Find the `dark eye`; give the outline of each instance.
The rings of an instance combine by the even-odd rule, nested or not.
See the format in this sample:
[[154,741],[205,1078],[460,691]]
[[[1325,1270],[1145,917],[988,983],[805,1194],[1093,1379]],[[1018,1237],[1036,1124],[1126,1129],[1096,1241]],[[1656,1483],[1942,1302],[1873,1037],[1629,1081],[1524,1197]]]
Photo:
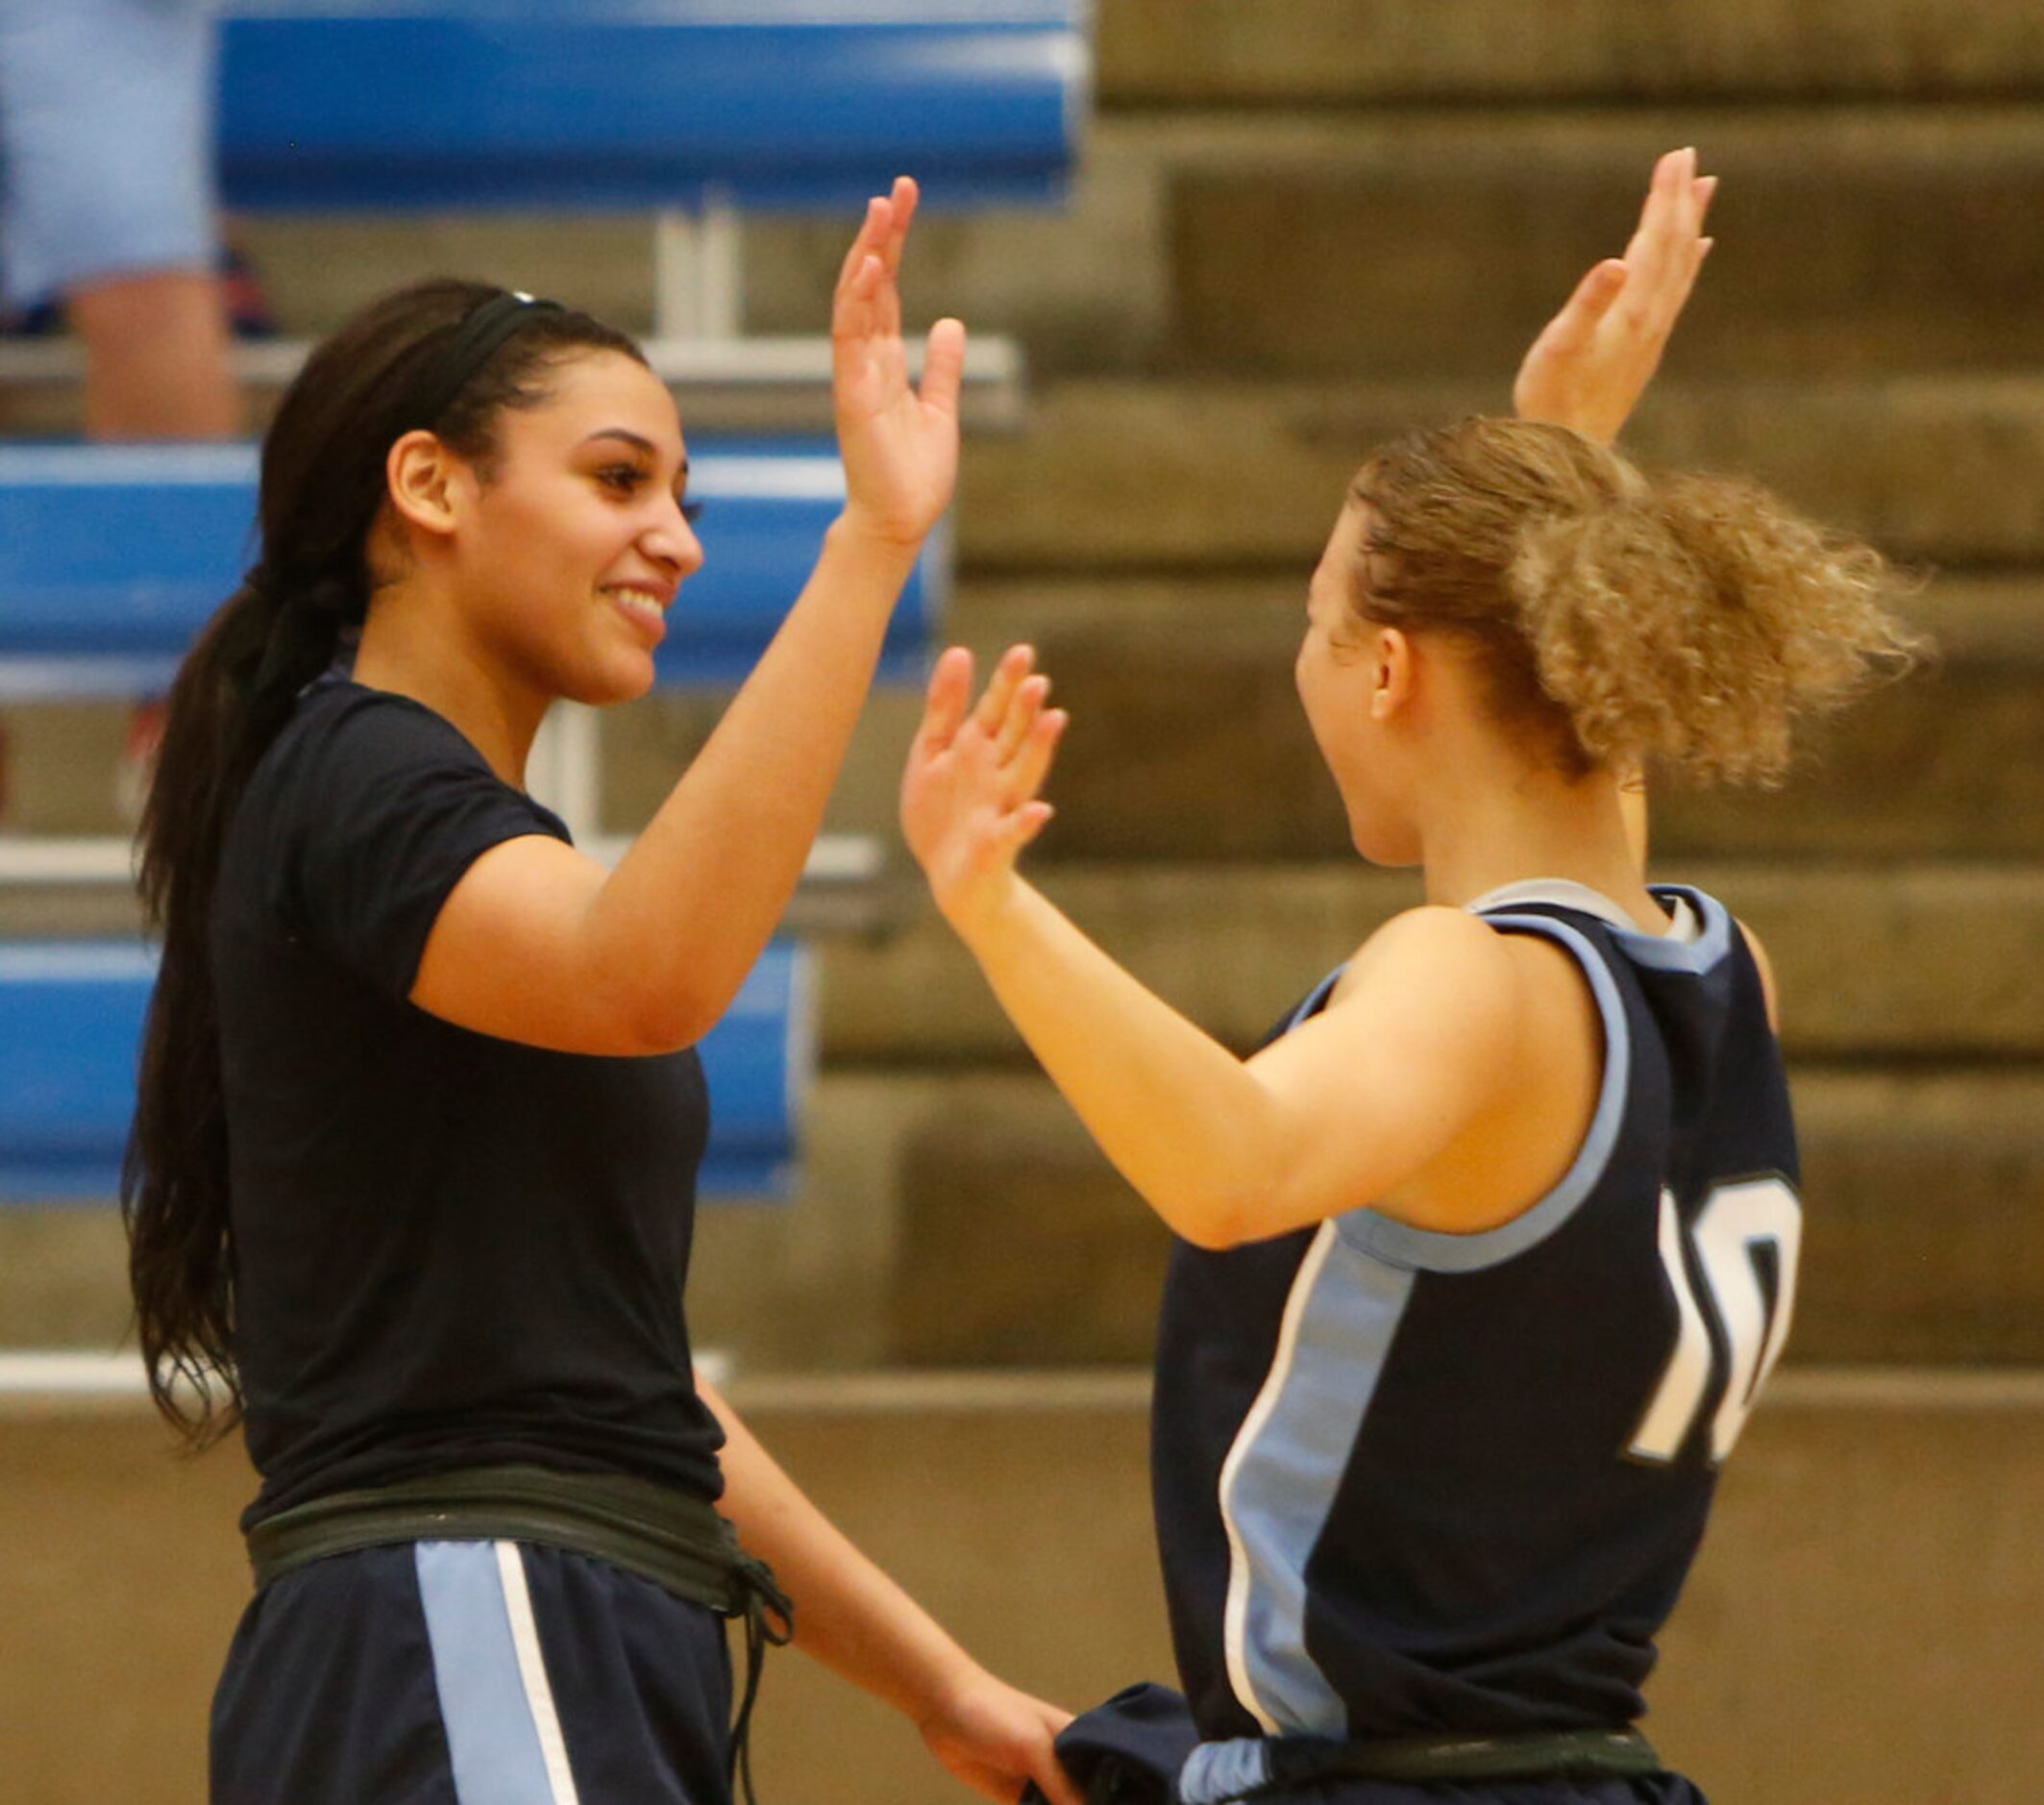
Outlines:
[[628,495],[636,491],[645,479],[645,473],[633,464],[619,464],[605,467],[598,473],[599,481],[618,494]]
[[684,520],[692,526],[702,518],[705,504],[699,500],[692,501],[684,500],[679,503],[679,510]]

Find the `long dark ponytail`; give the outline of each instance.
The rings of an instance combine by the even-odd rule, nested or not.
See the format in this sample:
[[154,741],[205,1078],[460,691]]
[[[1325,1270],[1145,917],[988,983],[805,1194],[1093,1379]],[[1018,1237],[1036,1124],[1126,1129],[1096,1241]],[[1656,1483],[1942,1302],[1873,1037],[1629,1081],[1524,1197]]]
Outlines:
[[204,630],[179,670],[138,837],[140,895],[161,944],[160,969],[143,1037],[136,1110],[120,1187],[138,1337],[157,1407],[197,1446],[209,1445],[237,1422],[243,1397],[233,1361],[234,1267],[229,1210],[228,1127],[208,928],[228,824],[257,764],[291,714],[300,691],[333,663],[345,631],[363,620],[371,596],[368,540],[385,496],[387,449],[404,433],[424,427],[488,474],[499,412],[544,400],[546,365],[556,356],[584,348],[616,351],[644,361],[631,340],[585,315],[474,283],[441,280],[412,285],[371,305],[313,352],[284,396],[261,448],[258,562]]

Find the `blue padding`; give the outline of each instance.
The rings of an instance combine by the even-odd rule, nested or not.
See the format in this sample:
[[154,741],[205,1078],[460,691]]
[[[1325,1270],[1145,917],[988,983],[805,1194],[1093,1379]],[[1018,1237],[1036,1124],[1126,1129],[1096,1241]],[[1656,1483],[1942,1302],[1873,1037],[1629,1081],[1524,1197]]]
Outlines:
[[[257,455],[253,446],[0,446],[0,689],[10,693],[128,694],[163,685],[192,636],[235,585],[252,556]],[[842,469],[829,440],[731,440],[691,439],[691,495],[704,503],[705,567],[683,586],[656,664],[663,684],[737,682],[751,668],[802,585],[844,492]],[[939,532],[926,546],[890,626],[882,675],[898,680],[916,676],[948,585],[948,536]]]
[[[119,942],[0,942],[0,1204],[37,1201],[103,1202],[113,1198],[133,1110],[136,1052],[156,967],[153,951]],[[792,942],[771,944],[727,1013],[701,1045],[712,1098],[712,1133],[700,1185],[705,1196],[781,1196],[791,1180],[801,1103],[814,1070],[814,1026],[808,952]]]
[[341,0],[313,9],[229,0],[223,24],[219,139],[223,186],[229,207],[253,210],[627,209],[688,206],[711,184],[742,206],[812,208],[855,205],[903,170],[920,177],[935,206],[1052,202],[1063,193],[1091,91],[1086,0]]

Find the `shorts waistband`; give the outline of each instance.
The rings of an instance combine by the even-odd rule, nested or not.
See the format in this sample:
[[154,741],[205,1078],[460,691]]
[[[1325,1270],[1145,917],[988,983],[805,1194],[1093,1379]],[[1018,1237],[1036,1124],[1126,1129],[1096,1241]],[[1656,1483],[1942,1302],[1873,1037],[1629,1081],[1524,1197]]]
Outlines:
[[1511,1734],[1417,1736],[1345,1743],[1306,1737],[1248,1738],[1197,1744],[1181,1768],[1177,1790],[1182,1805],[1228,1805],[1319,1781],[1347,1778],[1403,1782],[1559,1778],[1656,1773],[1662,1770],[1661,1759],[1646,1737],[1635,1728],[1515,1733]]
[[527,1465],[468,1468],[385,1486],[337,1493],[282,1511],[248,1529],[246,1543],[258,1589],[314,1561],[359,1549],[425,1541],[515,1541],[553,1546],[602,1560],[726,1617],[745,1620],[748,1668],[731,1741],[732,1767],[751,1801],[749,1728],[766,1645],[784,1645],[793,1636],[793,1608],[766,1563],[745,1552],[731,1525],[706,1499],[628,1475],[564,1472]]

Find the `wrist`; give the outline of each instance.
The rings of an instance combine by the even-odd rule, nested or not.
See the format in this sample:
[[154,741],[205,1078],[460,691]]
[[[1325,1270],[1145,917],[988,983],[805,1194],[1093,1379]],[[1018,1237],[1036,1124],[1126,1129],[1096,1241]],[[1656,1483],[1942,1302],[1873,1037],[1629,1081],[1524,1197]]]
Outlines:
[[825,532],[825,547],[899,564],[904,573],[913,566],[926,537],[926,531],[907,532],[861,508],[856,502],[849,502]]
[[973,1690],[991,1677],[961,1646],[946,1638],[947,1645],[940,1656],[918,1679],[912,1694],[902,1701],[903,1712],[922,1733],[954,1724],[964,1716],[964,1703]]
[[968,950],[980,956],[994,950],[1015,920],[1027,886],[1011,866],[977,878],[968,886],[937,899],[940,912]]

